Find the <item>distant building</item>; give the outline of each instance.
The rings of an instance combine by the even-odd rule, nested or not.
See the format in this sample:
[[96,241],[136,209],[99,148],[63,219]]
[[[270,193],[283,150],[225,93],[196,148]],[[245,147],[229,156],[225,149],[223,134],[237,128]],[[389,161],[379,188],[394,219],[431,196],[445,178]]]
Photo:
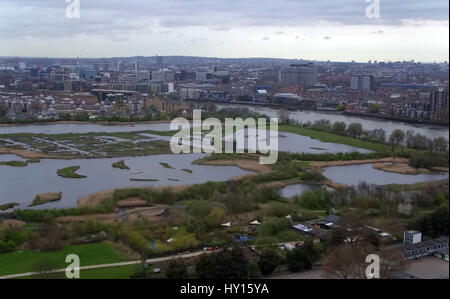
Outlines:
[[[414,232],[405,232],[405,238],[406,236],[410,239],[404,242],[404,249],[403,247],[404,255],[405,259],[417,259],[428,256],[435,256],[443,259],[449,262],[449,249],[448,245],[449,237],[442,237],[437,239],[420,242],[421,234],[418,232],[412,231]],[[409,243],[411,242],[417,242],[415,243]]]
[[207,80],[207,72],[205,71],[198,71],[195,73],[195,77],[196,81],[200,81],[202,82]]
[[360,78],[359,76],[352,76],[351,79],[350,84],[350,88],[353,90],[359,90],[359,86]]
[[152,74],[152,80],[155,81],[171,82],[175,81],[175,74],[173,71],[167,70],[161,70],[157,71],[153,71]]
[[296,86],[294,85],[300,86],[304,88],[308,88],[314,86],[317,81],[317,71],[315,65],[311,63],[307,64],[292,64],[288,67],[284,67],[280,69],[279,76],[279,84],[282,86]]
[[374,88],[374,77],[371,75],[364,75],[361,77],[360,88],[363,91],[372,91]]
[[352,75],[350,81],[350,89],[354,90],[369,91],[373,91],[374,89],[374,76],[370,75],[361,75],[363,76],[357,75]]

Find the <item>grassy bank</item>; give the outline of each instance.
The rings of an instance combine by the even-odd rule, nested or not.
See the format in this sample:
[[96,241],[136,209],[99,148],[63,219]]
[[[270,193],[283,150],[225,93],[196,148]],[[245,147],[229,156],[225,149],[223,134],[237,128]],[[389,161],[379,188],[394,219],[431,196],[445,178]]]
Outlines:
[[70,166],[72,167],[67,167],[62,169],[58,169],[57,172],[58,175],[65,178],[85,178],[88,176],[81,175],[76,173],[76,171],[81,167],[79,166]]
[[112,164],[113,169],[114,168],[125,169],[130,169],[129,166],[126,165],[124,160],[123,160],[116,162]]
[[279,132],[288,132],[310,137],[325,142],[335,143],[348,145],[374,151],[388,151],[392,148],[389,145],[367,141],[355,138],[335,134],[297,126],[289,125],[279,125]]
[[14,167],[26,167],[27,165],[27,163],[22,161],[3,161],[5,162],[0,162],[0,165]]
[[20,205],[17,203],[6,203],[8,204],[4,204],[0,205],[0,211],[4,211],[15,207]]
[[47,193],[39,194],[35,197],[33,201],[29,206],[30,207],[31,207],[44,204],[51,202],[60,200],[62,197],[62,192],[58,192],[60,193]]

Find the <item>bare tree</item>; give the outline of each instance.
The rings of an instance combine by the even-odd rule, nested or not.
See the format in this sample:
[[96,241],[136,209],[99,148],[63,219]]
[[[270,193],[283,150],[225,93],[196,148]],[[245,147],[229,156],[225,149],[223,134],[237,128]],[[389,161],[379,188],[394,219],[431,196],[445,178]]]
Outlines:
[[277,115],[280,123],[285,123],[289,122],[290,118],[290,114],[288,110],[282,108],[278,110]]

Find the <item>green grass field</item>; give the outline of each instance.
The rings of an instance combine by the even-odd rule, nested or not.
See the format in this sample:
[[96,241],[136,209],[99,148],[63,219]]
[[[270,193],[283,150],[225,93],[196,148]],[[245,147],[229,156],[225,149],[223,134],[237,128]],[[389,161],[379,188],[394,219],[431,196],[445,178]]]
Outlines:
[[297,134],[310,137],[325,142],[335,143],[348,145],[350,146],[362,148],[374,151],[386,151],[390,150],[390,146],[385,144],[371,142],[362,140],[355,138],[335,134],[302,127],[286,125],[279,125],[279,131],[282,132],[294,133]]
[[[63,268],[68,265],[65,261],[67,255],[72,254],[77,254],[80,258],[80,266],[84,266],[111,263],[127,261],[128,259],[117,251],[112,244],[104,242],[90,244],[69,246],[61,250],[53,252],[40,252],[28,250],[4,254],[0,254],[0,276],[35,271],[35,264],[44,261],[57,267],[58,268]],[[88,270],[85,272],[93,271],[91,275],[97,271],[103,270],[108,274],[108,269]],[[110,274],[115,270],[109,269]]]
[[[112,267],[96,269],[84,270],[80,271],[80,279],[128,279],[131,275],[135,273],[137,265],[125,265],[127,266]],[[65,273],[54,273],[49,275],[45,278],[52,279],[66,279]],[[43,277],[36,275],[31,276],[23,277],[16,278],[19,279],[39,279]]]

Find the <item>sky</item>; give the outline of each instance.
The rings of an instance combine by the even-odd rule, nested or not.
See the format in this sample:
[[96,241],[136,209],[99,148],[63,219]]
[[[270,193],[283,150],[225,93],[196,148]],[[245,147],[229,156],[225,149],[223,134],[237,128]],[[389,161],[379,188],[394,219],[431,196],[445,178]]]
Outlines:
[[[178,55],[235,58],[256,57],[290,58],[312,60],[351,61],[387,61],[412,60],[426,62],[441,62],[449,60],[449,0],[247,0],[0,0],[0,56],[67,57],[101,57],[171,55]],[[80,3],[79,18],[68,18],[75,15],[72,10],[67,11],[76,1]]]

